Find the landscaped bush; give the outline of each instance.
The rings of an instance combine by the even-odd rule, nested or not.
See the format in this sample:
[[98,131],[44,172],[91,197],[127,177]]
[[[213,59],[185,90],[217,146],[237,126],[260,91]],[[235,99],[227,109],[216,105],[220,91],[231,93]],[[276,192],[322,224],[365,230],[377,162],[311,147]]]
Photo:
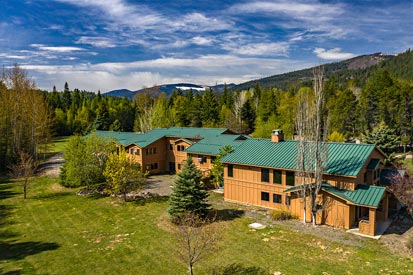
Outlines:
[[288,211],[274,210],[270,212],[270,217],[274,220],[287,220],[292,219],[294,218],[292,214]]

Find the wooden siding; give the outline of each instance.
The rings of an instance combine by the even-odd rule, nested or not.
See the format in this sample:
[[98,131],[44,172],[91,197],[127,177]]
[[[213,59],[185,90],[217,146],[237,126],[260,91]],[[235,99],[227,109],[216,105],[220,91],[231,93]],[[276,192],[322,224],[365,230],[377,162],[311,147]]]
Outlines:
[[[303,199],[294,193],[288,194],[282,192],[292,186],[286,185],[286,173],[289,171],[276,169],[277,171],[281,171],[281,184],[273,183],[274,178],[273,169],[269,169],[269,173],[268,182],[261,182],[261,168],[257,167],[238,165],[232,165],[233,169],[233,177],[228,177],[228,164],[225,164],[224,169],[224,200],[272,209],[289,210],[292,214],[300,219],[303,219]],[[324,224],[340,228],[349,229],[356,223],[356,215],[355,206],[348,203],[344,200],[335,196],[325,192],[320,192],[319,204],[323,205],[323,209],[320,209],[317,213],[317,224]],[[353,190],[356,186],[357,178],[351,177],[344,177],[329,175],[325,175],[325,180],[330,184],[342,188]],[[370,218],[367,234],[374,235],[376,223],[376,209],[363,207],[367,212]],[[308,198],[307,199],[307,222],[311,222],[311,215]],[[274,203],[273,198],[274,194],[281,195],[281,203]],[[269,201],[261,199],[261,192],[265,192],[269,194]],[[295,184],[299,185],[301,181],[299,177],[295,177]],[[290,196],[290,205],[287,205],[287,196]],[[383,219],[387,217],[384,210]]]

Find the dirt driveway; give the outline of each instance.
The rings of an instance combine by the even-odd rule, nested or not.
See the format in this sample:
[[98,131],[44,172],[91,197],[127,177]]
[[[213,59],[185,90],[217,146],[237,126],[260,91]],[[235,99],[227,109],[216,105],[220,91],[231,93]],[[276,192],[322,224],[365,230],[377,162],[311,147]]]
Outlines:
[[174,183],[174,182],[176,175],[153,175],[148,178],[148,179],[142,191],[140,192],[144,192],[155,193],[161,196],[169,196],[172,190],[171,187]]

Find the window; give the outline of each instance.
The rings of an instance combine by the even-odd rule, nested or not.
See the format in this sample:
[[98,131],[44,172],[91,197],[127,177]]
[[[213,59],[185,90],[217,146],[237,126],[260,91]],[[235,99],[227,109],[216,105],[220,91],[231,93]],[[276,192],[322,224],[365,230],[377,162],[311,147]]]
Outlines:
[[199,155],[198,157],[198,161],[199,163],[203,163],[206,162],[206,157],[204,156]]
[[158,163],[152,163],[151,165],[150,163],[150,168],[151,170],[158,169]]
[[273,202],[279,204],[281,204],[282,200],[282,196],[278,194],[273,194]]
[[291,200],[290,202],[291,197],[290,196],[286,196],[285,206],[286,204],[286,206],[290,206]]
[[181,164],[178,164],[178,170],[181,170]]
[[155,147],[153,148],[152,149],[152,153],[155,154],[157,153],[157,148]]
[[278,170],[273,170],[273,183],[278,184],[282,184],[282,171]]
[[292,186],[296,185],[295,184],[295,179],[294,172],[288,172],[290,171],[286,172],[286,184]]
[[169,144],[169,150],[173,150],[173,144]]
[[269,182],[269,169],[263,168],[261,168],[261,182]]
[[228,164],[228,169],[227,174],[228,172],[228,177],[233,177],[233,165],[232,164]]
[[177,147],[177,151],[184,151],[185,150],[185,146],[181,145],[178,145]]
[[139,149],[135,149],[134,154],[136,155],[140,155],[140,150]]
[[267,192],[261,192],[261,200],[265,201],[269,201],[269,193]]
[[146,151],[146,155],[149,155],[149,148],[147,148]]

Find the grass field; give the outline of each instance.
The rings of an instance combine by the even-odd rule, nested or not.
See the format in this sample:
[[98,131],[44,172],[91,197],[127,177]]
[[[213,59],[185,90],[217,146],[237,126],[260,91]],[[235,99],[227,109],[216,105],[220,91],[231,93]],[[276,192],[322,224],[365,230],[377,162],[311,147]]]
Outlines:
[[[82,197],[75,194],[76,190],[63,188],[58,184],[56,179],[46,178],[38,178],[31,184],[26,202],[23,200],[21,186],[2,177],[0,187],[0,274],[172,274],[188,274],[184,264],[180,263],[175,254],[175,238],[169,227],[166,214],[167,203],[165,199],[130,202],[125,204],[116,199],[108,197]],[[408,258],[401,258],[391,254],[385,247],[375,240],[364,239],[351,235],[345,235],[351,242],[331,241],[308,234],[303,234],[286,226],[280,225],[258,231],[251,231],[247,225],[254,220],[242,215],[234,215],[221,222],[222,232],[222,240],[216,253],[207,257],[195,265],[195,274],[210,274],[214,268],[235,263],[263,268],[271,274],[279,270],[283,274],[413,274],[413,261]],[[212,201],[223,211],[237,206],[222,203],[222,197],[213,194]],[[351,238],[356,240],[353,246]]]
[[43,160],[44,160],[57,153],[63,152],[68,141],[69,137],[68,137],[62,136],[64,137],[57,137],[53,138],[53,141],[49,143],[46,147],[42,146],[38,149],[39,157]]

